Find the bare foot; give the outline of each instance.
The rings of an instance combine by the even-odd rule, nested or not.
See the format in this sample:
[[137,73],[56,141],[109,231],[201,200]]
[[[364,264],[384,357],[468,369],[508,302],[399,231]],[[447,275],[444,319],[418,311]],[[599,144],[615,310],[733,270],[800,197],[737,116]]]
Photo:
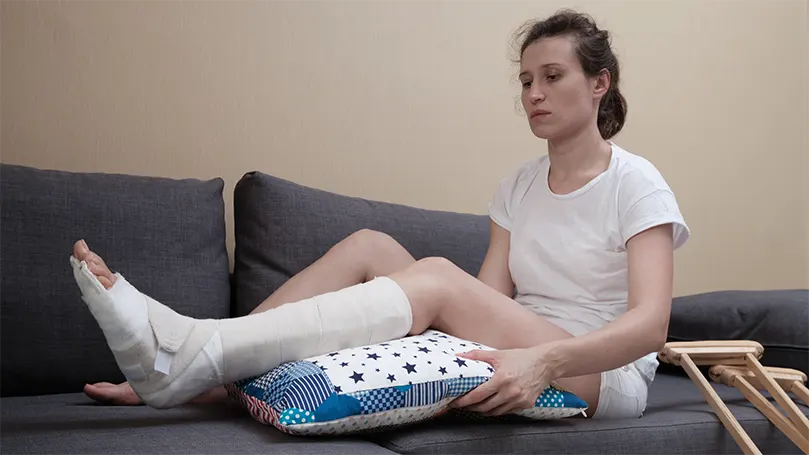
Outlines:
[[73,254],[79,261],[83,261],[87,263],[91,272],[96,276],[99,281],[106,289],[111,289],[116,280],[116,278],[101,258],[95,253],[91,251],[84,240],[78,240],[73,247]]
[[135,406],[144,404],[131,387],[128,382],[118,384],[114,384],[107,382],[102,382],[94,384],[86,384],[84,388],[84,392],[89,398],[104,403],[125,406]]
[[[84,388],[84,392],[89,398],[103,403],[122,406],[135,406],[144,405],[144,403],[131,387],[128,382],[117,384],[106,382],[92,384],[86,384]],[[209,390],[201,394],[189,402],[191,404],[211,404],[226,401],[228,397],[225,387],[218,387]]]

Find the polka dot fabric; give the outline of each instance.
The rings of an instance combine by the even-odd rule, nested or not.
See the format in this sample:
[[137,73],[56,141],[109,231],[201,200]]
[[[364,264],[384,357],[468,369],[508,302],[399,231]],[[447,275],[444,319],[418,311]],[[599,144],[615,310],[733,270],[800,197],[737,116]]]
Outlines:
[[[384,343],[342,350],[282,365],[264,374],[226,385],[228,392],[259,422],[273,426],[286,433],[302,435],[335,435],[382,430],[429,420],[448,411],[479,419],[480,415],[448,408],[449,403],[491,378],[495,371],[488,363],[458,358],[457,353],[478,349],[487,350],[492,348],[430,330],[422,334]],[[538,398],[535,407],[514,414],[524,418],[538,420],[561,419],[581,414],[586,410],[587,404],[573,393],[549,386]]]

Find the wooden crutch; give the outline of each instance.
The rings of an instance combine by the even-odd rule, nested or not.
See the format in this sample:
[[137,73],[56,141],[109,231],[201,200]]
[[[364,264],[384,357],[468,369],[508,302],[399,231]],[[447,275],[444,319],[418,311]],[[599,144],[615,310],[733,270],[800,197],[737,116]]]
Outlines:
[[659,359],[663,362],[678,366],[682,366],[734,440],[745,454],[761,454],[761,452],[724,403],[699,369],[697,365],[745,365],[748,354],[758,359],[762,356],[764,348],[761,344],[753,341],[739,340],[710,340],[712,341],[676,342],[667,343],[658,355]]
[[[809,378],[806,374],[799,370],[786,368],[766,366],[764,368],[775,381],[778,384],[788,393],[792,393],[806,405],[809,406],[809,390],[804,384]],[[711,368],[710,375],[712,379],[715,373],[717,377],[723,374],[740,374],[754,387],[759,390],[766,390],[766,386],[761,382],[753,371],[748,368],[737,366],[718,365]]]
[[[792,421],[786,419],[758,390],[768,390],[765,383],[759,379],[755,372],[746,367],[738,366],[717,365],[710,368],[709,377],[715,382],[737,388],[749,401],[795,444],[800,448],[803,453],[809,455],[809,434],[799,431]],[[796,370],[772,367],[765,367],[766,372],[777,383],[777,387],[781,387],[787,390],[792,389],[796,383],[805,390],[803,383],[807,379],[805,374]]]

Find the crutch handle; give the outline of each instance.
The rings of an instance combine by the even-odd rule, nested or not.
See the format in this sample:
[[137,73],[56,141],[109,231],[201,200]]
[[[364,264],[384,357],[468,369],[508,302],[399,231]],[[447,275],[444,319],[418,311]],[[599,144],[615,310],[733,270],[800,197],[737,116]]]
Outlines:
[[[757,375],[749,368],[745,366],[725,365],[714,365],[709,371],[710,378],[715,382],[735,387],[735,377],[743,377],[754,387],[758,390],[766,390],[767,388],[759,379]],[[764,368],[773,379],[785,390],[789,392],[795,388],[795,383],[805,383],[807,380],[807,375],[801,371],[787,368],[773,367],[766,366]]]
[[748,354],[760,359],[765,349],[760,343],[748,340],[711,340],[709,341],[679,342],[667,343],[659,353],[658,358],[663,362],[680,366],[682,356],[686,353],[694,365],[746,365],[746,357]]

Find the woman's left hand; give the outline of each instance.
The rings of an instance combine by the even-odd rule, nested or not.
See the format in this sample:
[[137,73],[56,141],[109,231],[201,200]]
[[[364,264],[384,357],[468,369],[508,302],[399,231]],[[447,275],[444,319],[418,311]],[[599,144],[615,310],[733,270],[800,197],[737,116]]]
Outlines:
[[481,413],[488,416],[502,415],[534,407],[537,399],[544,389],[555,379],[552,369],[543,359],[546,350],[540,347],[525,349],[497,350],[491,351],[478,350],[456,355],[466,359],[482,361],[490,364],[497,371],[489,380],[452,402],[451,406]]

